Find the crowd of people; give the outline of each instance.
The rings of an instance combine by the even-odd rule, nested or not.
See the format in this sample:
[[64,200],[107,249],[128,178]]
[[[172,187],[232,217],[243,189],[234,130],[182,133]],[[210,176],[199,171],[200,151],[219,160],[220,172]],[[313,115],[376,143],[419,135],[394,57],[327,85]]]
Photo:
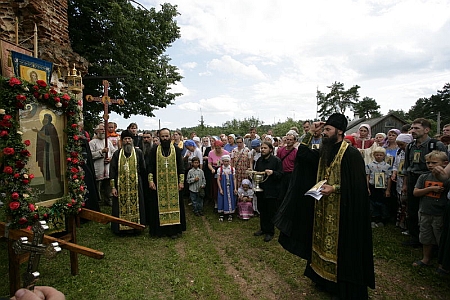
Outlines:
[[[91,141],[86,134],[85,156],[87,161],[86,180],[89,190],[86,206],[96,208],[100,205],[111,205],[114,216],[134,222],[148,225],[150,236],[180,238],[186,229],[185,207],[190,208],[195,216],[202,217],[207,207],[214,208],[218,222],[233,222],[235,216],[244,221],[258,216],[260,228],[253,234],[269,243],[274,237],[276,227],[280,230],[279,243],[287,250],[307,260],[305,275],[313,281],[319,289],[325,290],[337,299],[368,299],[367,287],[375,288],[375,282],[371,231],[392,222],[409,239],[403,245],[423,248],[423,258],[411,263],[416,268],[430,267],[433,253],[438,253],[437,275],[448,276],[450,272],[450,208],[449,204],[450,172],[449,158],[450,124],[444,126],[443,137],[433,138],[429,136],[431,125],[428,120],[420,118],[401,128],[373,134],[368,124],[361,124],[356,134],[346,135],[347,119],[343,114],[332,114],[326,122],[304,122],[302,136],[297,128],[293,127],[282,137],[274,137],[271,131],[259,136],[256,128],[250,128],[248,134],[239,137],[234,134],[199,137],[193,132],[185,139],[181,132],[164,128],[154,132],[148,130],[139,135],[137,124],[132,123],[118,135],[116,123],[99,124]],[[116,234],[136,233],[133,228],[113,223],[112,230]],[[314,186],[320,195],[316,199],[305,194]]]

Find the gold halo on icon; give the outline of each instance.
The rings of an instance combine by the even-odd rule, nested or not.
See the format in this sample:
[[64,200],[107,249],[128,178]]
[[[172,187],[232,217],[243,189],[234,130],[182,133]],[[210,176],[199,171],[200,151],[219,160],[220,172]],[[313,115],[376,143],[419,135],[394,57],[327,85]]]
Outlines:
[[53,117],[52,118],[53,125],[56,120],[56,116],[55,113],[50,110],[46,109],[43,109],[39,114],[39,119],[41,123],[41,124],[45,125],[43,123],[44,116],[45,114],[49,114]]

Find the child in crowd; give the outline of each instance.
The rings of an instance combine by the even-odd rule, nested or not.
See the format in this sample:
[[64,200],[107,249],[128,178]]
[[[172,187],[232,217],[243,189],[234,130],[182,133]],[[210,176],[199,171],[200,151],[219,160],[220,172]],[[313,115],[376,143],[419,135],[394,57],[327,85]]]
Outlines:
[[419,240],[423,246],[423,258],[413,263],[415,267],[431,266],[430,262],[434,245],[439,245],[443,226],[443,217],[447,203],[447,193],[449,189],[450,183],[449,179],[444,182],[436,178],[432,172],[435,167],[440,166],[444,168],[448,163],[447,153],[435,150],[425,155],[427,167],[430,172],[422,174],[418,179],[413,192],[415,197],[420,197],[419,210],[419,229],[420,227]]
[[370,198],[370,204],[372,220],[371,224],[373,228],[382,227],[389,217],[388,206],[387,208],[386,198],[390,196],[390,192],[391,184],[389,180],[392,167],[385,162],[386,150],[381,147],[376,147],[372,153],[375,160],[366,166],[367,181]]
[[249,218],[253,216],[253,208],[252,201],[253,203],[254,192],[252,188],[252,185],[249,179],[243,179],[241,185],[238,190],[238,202],[239,218],[246,220],[251,219]]
[[192,167],[188,172],[187,176],[187,180],[186,180],[189,185],[190,196],[191,202],[192,200],[193,211],[196,216],[203,216],[203,197],[200,195],[201,189],[205,188],[206,184],[206,181],[203,170],[200,167],[200,159],[197,157],[193,157],[191,161]]
[[409,134],[399,134],[396,139],[396,143],[399,148],[395,157],[392,171],[391,180],[396,186],[397,202],[397,209],[396,226],[399,227],[406,232],[406,192],[402,192],[402,190],[404,179],[404,174],[403,170],[405,159],[405,150],[408,144],[413,141],[413,137]]
[[383,146],[385,143],[386,138],[386,134],[384,133],[377,133],[374,138],[375,142],[379,147],[383,147]]
[[228,216],[227,220],[231,223],[233,218],[232,216],[235,211],[236,207],[236,197],[237,191],[236,187],[235,170],[230,164],[230,156],[229,154],[221,156],[222,164],[217,171],[218,176],[217,181],[219,191],[218,196],[218,205],[219,221],[223,222],[224,218],[224,214]]

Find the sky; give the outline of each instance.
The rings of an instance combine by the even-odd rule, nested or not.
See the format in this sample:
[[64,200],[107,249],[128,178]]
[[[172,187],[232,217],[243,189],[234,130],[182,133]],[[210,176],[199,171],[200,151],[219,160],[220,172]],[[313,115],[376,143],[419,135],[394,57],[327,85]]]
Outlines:
[[173,87],[171,91],[183,93],[171,106],[154,111],[155,117],[134,116],[129,120],[112,113],[110,120],[118,123],[118,128],[126,128],[130,122],[136,122],[140,129],[158,129],[159,125],[172,129],[198,126],[202,115],[206,126],[220,126],[228,120],[255,117],[267,124],[282,122],[289,118],[296,120],[314,119],[316,115],[316,91],[329,92],[328,86],[335,82],[343,82],[345,90],[359,84],[360,99],[371,96],[379,104],[381,113],[385,114],[391,109],[408,111],[420,97],[430,97],[450,81],[450,1],[418,0],[395,1],[389,0],[358,1],[340,0],[320,0],[310,1],[288,0],[178,0],[164,1],[154,0],[138,0],[147,8],[155,7],[159,11],[161,3],[168,2],[176,6],[180,15],[176,19],[182,36],[167,51],[173,65],[178,67],[183,79]]

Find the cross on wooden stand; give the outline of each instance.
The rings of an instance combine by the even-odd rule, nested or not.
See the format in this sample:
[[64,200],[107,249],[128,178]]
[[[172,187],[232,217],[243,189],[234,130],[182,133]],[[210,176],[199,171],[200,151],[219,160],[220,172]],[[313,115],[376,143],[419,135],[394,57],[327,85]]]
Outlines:
[[39,273],[37,270],[40,260],[40,256],[44,254],[49,257],[55,256],[61,249],[58,243],[54,242],[48,245],[43,245],[44,232],[48,227],[45,221],[38,221],[32,226],[33,236],[32,242],[29,242],[27,237],[22,237],[13,243],[13,248],[16,254],[21,254],[25,252],[30,252],[30,255],[27,268],[23,276],[23,287],[27,289],[33,290],[35,283],[39,277]]
[[[109,82],[107,80],[103,80],[102,82],[104,89],[104,95],[101,97],[94,97],[91,95],[86,95],[86,100],[89,102],[102,102],[104,106],[104,113],[103,118],[105,122],[105,131],[106,131],[108,119],[109,119],[108,109],[109,105],[114,104],[124,105],[124,100],[122,99],[111,99],[108,95]],[[108,140],[109,139],[105,138],[105,148],[108,148]],[[105,158],[107,158],[109,153],[105,152]]]

